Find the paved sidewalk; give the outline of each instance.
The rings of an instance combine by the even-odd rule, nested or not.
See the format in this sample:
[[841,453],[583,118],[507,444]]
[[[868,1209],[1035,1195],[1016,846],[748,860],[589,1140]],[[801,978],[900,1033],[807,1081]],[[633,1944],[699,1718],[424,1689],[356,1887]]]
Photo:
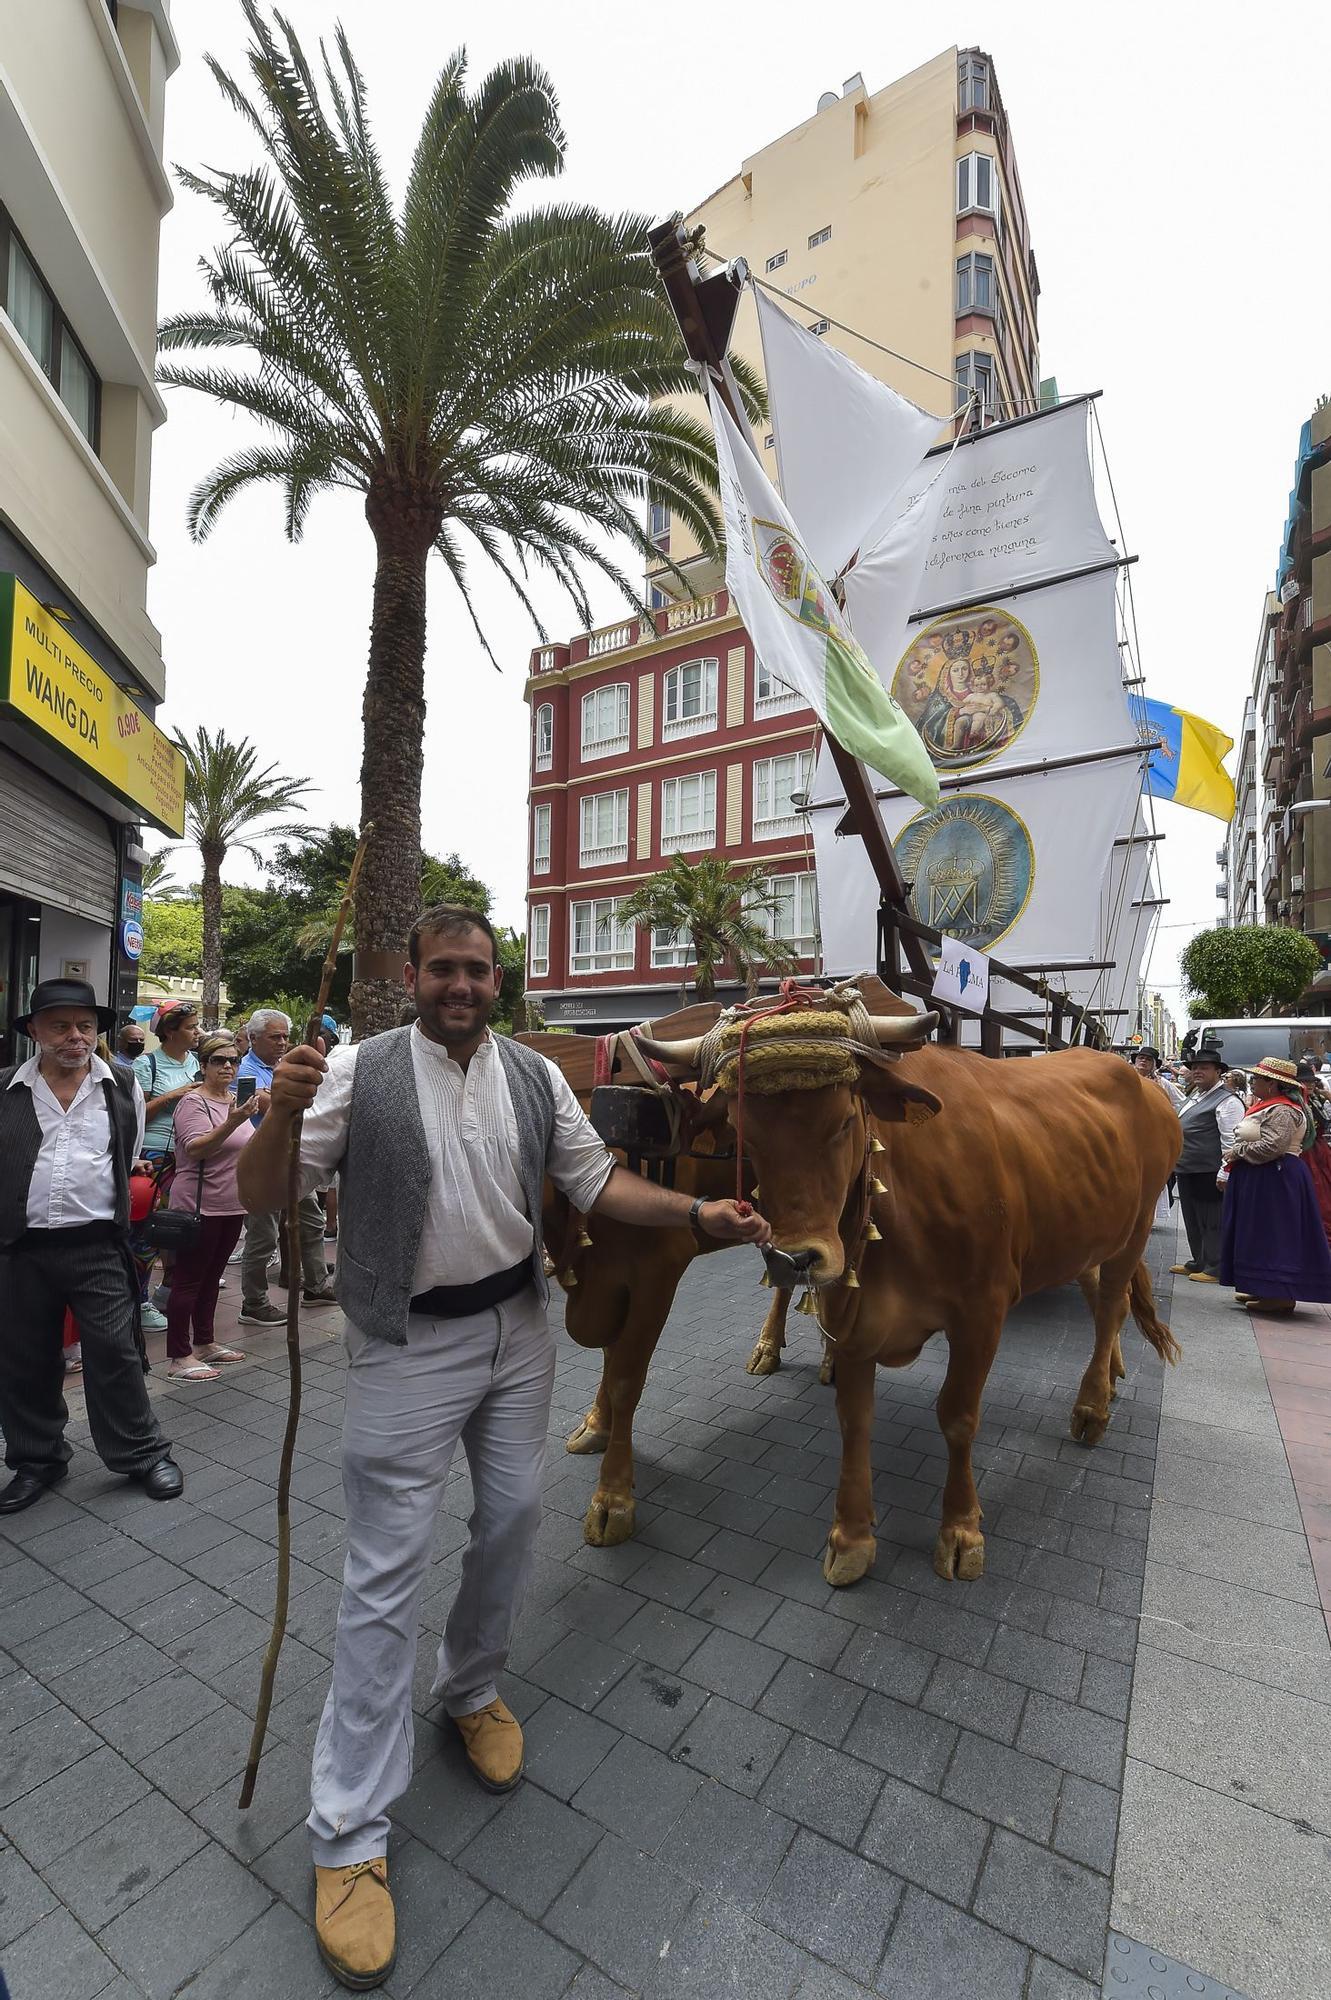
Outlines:
[[[1075,1287],[1027,1302],[1006,1328],[976,1453],[986,1510],[988,1572],[976,1585],[943,1584],[929,1567],[944,1457],[931,1406],[943,1374],[940,1343],[902,1374],[880,1374],[875,1432],[880,1549],[871,1580],[833,1593],[819,1571],[839,1453],[831,1393],[817,1385],[817,1344],[801,1318],[782,1373],[755,1380],[742,1371],[763,1307],[755,1257],[741,1252],[694,1267],[683,1285],[639,1413],[639,1537],[614,1551],[586,1548],[580,1531],[596,1465],[561,1448],[592,1396],[600,1361],[562,1339],[540,1553],[505,1692],[528,1727],[528,1781],[504,1802],[480,1793],[427,1697],[433,1656],[458,1569],[470,1498],[463,1469],[449,1483],[418,1675],[417,1775],[399,1810],[391,1864],[403,1938],[390,1996],[674,1996],[788,2000],[1092,2000],[1101,1993],[1110,1916],[1122,1931],[1262,2000],[1331,1990],[1331,1977],[1273,1985],[1241,1936],[1262,1907],[1297,1940],[1328,1849],[1313,1774],[1325,1770],[1326,1639],[1272,1418],[1250,1328],[1214,1294],[1183,1285],[1174,1320],[1189,1353],[1172,1378],[1152,1512],[1162,1368],[1133,1329],[1124,1336],[1129,1375],[1104,1443],[1089,1453],[1066,1434],[1091,1329]],[[235,1804],[273,1592],[273,1484],[287,1391],[281,1338],[238,1330],[253,1358],[211,1386],[151,1381],[188,1478],[185,1502],[157,1506],[106,1474],[82,1442],[71,1481],[0,1532],[0,1953],[14,2000],[309,1999],[332,1992],[309,1933],[311,1880],[303,1823],[312,1735],[326,1685],[340,1569],[340,1315],[326,1309],[305,1317],[306,1395],[296,1482],[292,1613],[257,1801],[246,1815]],[[1271,1838],[1283,1875],[1212,1852],[1225,1812]],[[1152,1267],[1172,1261],[1172,1233],[1156,1232]]]

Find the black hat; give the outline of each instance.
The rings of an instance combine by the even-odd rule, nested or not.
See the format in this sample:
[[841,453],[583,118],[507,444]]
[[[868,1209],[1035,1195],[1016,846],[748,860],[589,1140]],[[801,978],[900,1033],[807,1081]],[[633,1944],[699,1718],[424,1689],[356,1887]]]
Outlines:
[[108,1031],[114,1026],[116,1017],[113,1009],[98,1004],[93,988],[88,982],[72,979],[55,979],[40,982],[33,990],[27,1012],[15,1018],[12,1025],[16,1032],[29,1033],[32,1017],[45,1010],[60,1007],[85,1007],[96,1014],[99,1030]]
[[1200,1065],[1213,1065],[1223,1070],[1225,1066],[1224,1052],[1218,1045],[1204,1043],[1198,1045],[1181,1059],[1184,1066],[1190,1068]]
[[1137,1057],[1145,1056],[1159,1062],[1161,1059],[1159,1050],[1149,1045],[1142,1045],[1135,1048],[1132,1052],[1134,1061]]

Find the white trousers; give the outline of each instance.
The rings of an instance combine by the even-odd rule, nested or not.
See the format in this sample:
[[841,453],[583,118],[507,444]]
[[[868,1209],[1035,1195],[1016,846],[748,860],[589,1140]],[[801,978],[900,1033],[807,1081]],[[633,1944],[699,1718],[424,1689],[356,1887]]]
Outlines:
[[533,1287],[504,1304],[458,1320],[411,1316],[405,1348],[372,1338],[350,1325],[342,1459],[348,1541],[331,1684],[315,1742],[309,1827],[316,1866],[341,1867],[386,1854],[390,1806],[410,1784],[414,1751],[412,1696],[421,1602],[427,1582],[436,1522],[455,1447],[461,1437],[471,1471],[474,1505],[459,1587],[440,1649],[433,1689],[452,1716],[470,1714],[494,1701],[528,1578],[541,1508],[542,1474],[555,1368],[555,1342]]

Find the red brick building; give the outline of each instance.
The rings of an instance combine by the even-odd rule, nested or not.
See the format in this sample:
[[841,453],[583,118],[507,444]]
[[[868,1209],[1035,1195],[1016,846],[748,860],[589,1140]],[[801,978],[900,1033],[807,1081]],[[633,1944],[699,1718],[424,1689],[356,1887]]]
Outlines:
[[671,1010],[686,975],[687,940],[620,925],[618,902],[677,853],[718,853],[739,866],[760,860],[782,903],[775,927],[800,953],[803,970],[813,970],[817,918],[811,839],[793,798],[810,786],[817,725],[808,705],[756,669],[751,645],[722,590],[610,626],[533,652],[526,692],[532,714],[528,926],[528,985],[550,1025],[614,1026]]

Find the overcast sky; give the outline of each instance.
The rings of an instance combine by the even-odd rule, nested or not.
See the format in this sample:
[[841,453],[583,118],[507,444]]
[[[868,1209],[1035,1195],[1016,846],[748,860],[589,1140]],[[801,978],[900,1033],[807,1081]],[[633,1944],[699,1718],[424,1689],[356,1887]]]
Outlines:
[[[286,11],[310,44],[341,19],[367,76],[376,131],[399,186],[435,72],[459,40],[467,43],[474,80],[497,59],[525,52],[552,73],[569,139],[568,169],[557,195],[658,216],[691,206],[738,170],[744,157],[813,114],[818,95],[860,70],[871,93],[954,42],[991,53],[1014,136],[1040,274],[1041,369],[1067,391],[1102,388],[1101,419],[1134,571],[1147,693],[1195,710],[1237,736],[1265,590],[1272,585],[1300,425],[1331,382],[1331,266],[1324,253],[1324,88],[1331,48],[1331,9],[1321,0],[1273,5],[1017,5],[749,4],[718,0],[695,16],[600,3],[448,7],[431,0],[286,0]],[[168,660],[167,723],[245,732],[282,771],[314,779],[313,820],[358,819],[359,717],[367,648],[373,546],[358,502],[340,493],[317,502],[301,545],[283,540],[277,495],[240,499],[201,549],[184,532],[185,497],[201,470],[254,435],[251,420],[168,390],[169,421],[156,437],[152,527],[159,558],[149,594]],[[535,633],[503,585],[476,574],[482,619],[504,673],[487,663],[439,563],[430,587],[423,840],[432,851],[456,850],[493,887],[500,921],[524,923],[527,739],[523,676]],[[167,163],[237,165],[249,157],[247,132],[223,104],[201,58],[209,50],[240,74],[245,37],[234,0],[177,0],[172,16],[184,58],[168,92]],[[1220,821],[1161,805],[1166,910],[1150,977],[1179,1014],[1175,955],[1195,929],[1214,921]],[[162,233],[161,309],[200,302],[197,256],[216,241],[216,210],[180,190]],[[541,606],[556,637],[575,625],[555,592]],[[599,620],[618,616],[620,602],[604,585],[593,595]]]

